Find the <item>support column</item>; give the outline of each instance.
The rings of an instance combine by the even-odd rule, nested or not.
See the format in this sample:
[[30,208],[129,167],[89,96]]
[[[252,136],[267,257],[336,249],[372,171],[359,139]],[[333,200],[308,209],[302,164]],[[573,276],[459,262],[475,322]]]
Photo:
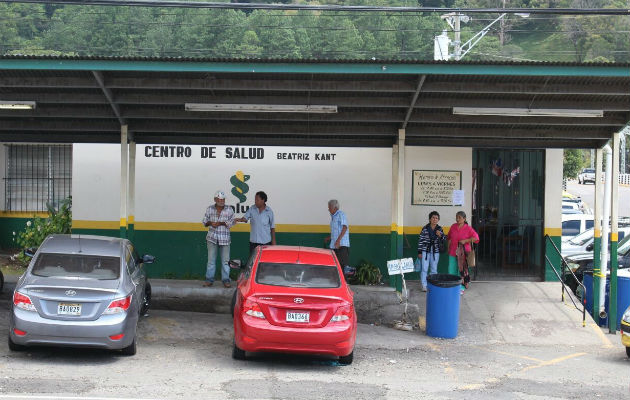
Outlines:
[[128,176],[128,134],[128,125],[121,125],[121,168],[120,191],[120,238],[126,238],[127,234],[127,198]]
[[133,241],[134,239],[135,199],[135,182],[136,160],[136,142],[132,139],[129,143],[129,181],[128,196],[127,200],[128,228],[128,238]]
[[[392,213],[392,220],[390,236],[390,259],[397,259],[402,258],[403,254],[404,196],[404,183],[405,165],[404,161],[405,139],[405,130],[401,128],[398,132],[398,142],[392,146],[392,201],[391,205]],[[400,276],[390,277],[390,285],[395,287],[397,291],[402,291],[402,280]]]
[[[562,169],[563,149],[545,149],[545,180],[544,191],[545,195],[544,210],[544,233],[549,236],[551,240],[556,247],[561,250],[562,222],[561,211],[562,191]],[[556,251],[553,245],[545,240],[545,253],[553,267],[560,271],[561,265],[560,255]],[[552,267],[547,265],[545,260],[544,281],[557,281],[557,277],[553,271]]]
[[618,197],[619,177],[620,155],[620,134],[618,132],[613,134],[612,143],[612,156],[611,209],[611,238],[610,242],[611,246],[610,251],[610,279],[609,308],[608,317],[609,333],[615,334],[617,330],[617,296],[618,244]]
[[604,186],[602,182],[603,173],[602,169],[603,163],[603,152],[601,148],[595,150],[595,158],[594,162],[595,174],[595,181],[594,212],[594,240],[593,279],[593,287],[591,288],[593,295],[593,305],[590,311],[595,322],[598,323],[599,317],[597,310],[597,306],[599,303],[599,279],[595,277],[601,273],[601,229],[602,231],[601,221],[603,213],[603,192]]

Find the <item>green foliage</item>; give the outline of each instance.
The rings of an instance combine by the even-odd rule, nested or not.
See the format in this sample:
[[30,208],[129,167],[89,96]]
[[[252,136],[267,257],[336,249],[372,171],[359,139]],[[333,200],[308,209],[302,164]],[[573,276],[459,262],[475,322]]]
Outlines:
[[584,165],[584,157],[582,151],[578,149],[564,149],[563,174],[563,178],[568,178],[575,179],[580,172]]
[[[60,202],[58,210],[48,202],[47,207],[49,215],[47,218],[43,218],[35,216],[33,221],[28,221],[26,225],[26,229],[17,235],[17,243],[24,249],[33,247],[37,248],[48,235],[56,233],[61,234],[66,234],[71,232],[72,218],[71,208],[72,202],[70,197]],[[30,258],[21,253],[16,257],[23,263],[28,263]]]
[[378,267],[370,262],[365,260],[361,260],[359,264],[356,268],[356,272],[350,282],[354,284],[371,285],[381,284],[382,275]]

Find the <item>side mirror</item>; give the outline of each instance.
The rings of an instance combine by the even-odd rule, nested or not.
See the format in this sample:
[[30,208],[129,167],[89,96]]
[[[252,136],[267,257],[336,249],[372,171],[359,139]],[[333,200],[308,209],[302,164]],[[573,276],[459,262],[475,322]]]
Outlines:
[[147,264],[151,264],[155,261],[155,257],[147,254],[142,256],[142,263]]
[[228,263],[229,267],[233,269],[241,269],[242,267],[242,261],[237,259],[233,260],[230,260]]
[[29,247],[31,248],[24,249],[23,252],[24,255],[32,258],[35,254],[37,249],[33,247]]
[[592,243],[590,244],[586,247],[587,252],[588,251],[592,251],[594,249],[594,245]]

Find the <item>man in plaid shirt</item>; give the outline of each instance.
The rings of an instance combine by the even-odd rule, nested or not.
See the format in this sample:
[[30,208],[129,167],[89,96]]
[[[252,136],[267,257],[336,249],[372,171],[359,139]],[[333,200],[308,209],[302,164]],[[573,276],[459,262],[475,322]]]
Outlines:
[[204,226],[209,227],[208,233],[206,237],[208,250],[208,259],[206,275],[206,280],[203,286],[212,286],[215,278],[217,252],[220,251],[220,255],[222,264],[221,273],[222,282],[226,288],[230,288],[229,268],[230,246],[231,240],[230,233],[230,229],[235,223],[234,216],[234,212],[231,207],[225,205],[225,193],[222,191],[216,191],[214,198],[215,204],[209,206],[206,211],[202,222]]

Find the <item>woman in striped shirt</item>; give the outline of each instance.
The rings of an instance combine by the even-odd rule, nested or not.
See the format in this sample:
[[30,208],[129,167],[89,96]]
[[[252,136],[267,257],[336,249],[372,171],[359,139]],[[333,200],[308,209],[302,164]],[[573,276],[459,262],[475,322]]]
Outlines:
[[420,275],[422,291],[427,291],[427,270],[432,274],[436,274],[440,255],[440,250],[445,247],[445,235],[442,228],[438,223],[440,219],[440,214],[436,211],[432,211],[429,215],[429,223],[423,227],[419,236],[418,247],[418,256],[421,266]]

